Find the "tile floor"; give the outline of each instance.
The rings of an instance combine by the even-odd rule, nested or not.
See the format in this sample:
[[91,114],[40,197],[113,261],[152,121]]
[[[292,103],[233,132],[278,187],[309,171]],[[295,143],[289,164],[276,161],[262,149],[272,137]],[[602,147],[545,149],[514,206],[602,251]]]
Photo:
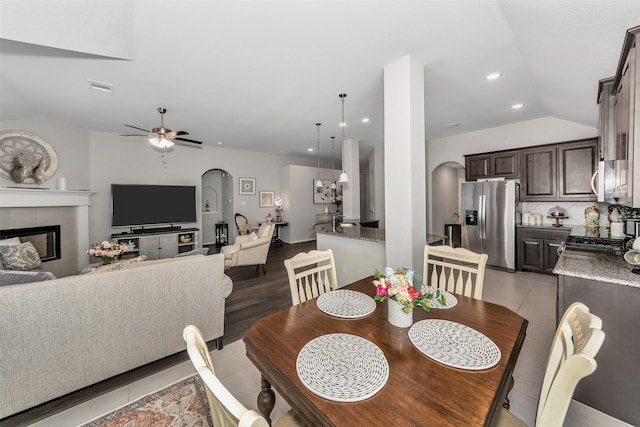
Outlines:
[[[555,277],[528,273],[509,273],[493,270],[486,270],[484,299],[510,308],[529,320],[527,335],[514,375],[515,385],[510,394],[511,411],[530,426],[534,425],[538,394],[540,389],[548,350],[555,331]],[[166,370],[77,406],[34,424],[34,426],[59,427],[76,426],[126,404],[189,375],[194,372],[190,362],[185,362]],[[240,341],[225,345],[222,351],[213,351],[212,356],[218,375],[227,386],[247,407],[256,408],[256,399],[260,386],[260,376],[258,372],[244,355],[244,344]],[[565,423],[565,427],[612,427],[629,425],[573,400]],[[275,420],[288,409],[282,398],[276,398],[276,405],[273,414]]]

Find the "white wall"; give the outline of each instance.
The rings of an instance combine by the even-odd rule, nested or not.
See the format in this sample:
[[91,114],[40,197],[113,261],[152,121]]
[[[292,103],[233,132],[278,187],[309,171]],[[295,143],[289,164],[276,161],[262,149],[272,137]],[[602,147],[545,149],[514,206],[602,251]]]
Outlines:
[[[450,161],[457,162],[464,167],[464,155],[508,149],[594,137],[598,135],[598,129],[572,122],[551,117],[547,117],[513,124],[431,140],[427,142],[427,176],[431,176],[436,167]],[[428,228],[431,233],[439,233],[439,230],[434,230],[432,222],[434,201],[431,196],[431,189],[427,187],[428,203],[427,218]]]
[[[90,190],[97,193],[91,197],[90,218],[90,242],[105,240],[113,233],[123,229],[111,229],[110,184],[117,183],[195,185],[198,189],[198,206],[202,205],[201,194],[201,177],[204,172],[213,169],[222,169],[230,173],[233,178],[233,211],[242,211],[251,223],[257,223],[265,218],[269,209],[274,217],[274,208],[259,208],[258,195],[238,196],[238,177],[255,177],[257,193],[261,190],[270,190],[278,193],[280,189],[280,167],[290,164],[311,165],[316,164],[316,157],[311,155],[291,156],[280,156],[215,147],[176,146],[172,152],[165,154],[165,164],[159,152],[154,151],[144,139],[123,138],[116,134],[80,129],[64,123],[50,120],[30,119],[0,122],[0,129],[18,129],[32,132],[43,138],[56,150],[59,160],[59,169],[55,176],[42,186],[57,189],[57,176],[68,177],[68,188],[72,190]],[[197,223],[190,225],[201,228],[203,214],[198,210]],[[0,185],[7,187],[16,185],[11,181],[2,179]]]

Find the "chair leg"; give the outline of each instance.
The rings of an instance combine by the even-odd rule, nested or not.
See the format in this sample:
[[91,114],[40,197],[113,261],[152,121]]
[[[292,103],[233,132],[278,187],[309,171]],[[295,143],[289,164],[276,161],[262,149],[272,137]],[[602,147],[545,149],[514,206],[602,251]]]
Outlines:
[[267,272],[266,268],[266,264],[262,264],[262,269],[264,274],[268,273]]

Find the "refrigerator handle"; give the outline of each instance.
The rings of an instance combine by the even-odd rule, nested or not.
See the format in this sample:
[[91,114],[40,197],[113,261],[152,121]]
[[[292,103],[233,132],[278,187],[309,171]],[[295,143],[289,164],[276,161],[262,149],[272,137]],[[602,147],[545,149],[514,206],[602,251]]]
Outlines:
[[486,217],[485,205],[486,199],[486,195],[480,195],[479,198],[479,235],[480,239],[486,239],[486,229],[485,225]]

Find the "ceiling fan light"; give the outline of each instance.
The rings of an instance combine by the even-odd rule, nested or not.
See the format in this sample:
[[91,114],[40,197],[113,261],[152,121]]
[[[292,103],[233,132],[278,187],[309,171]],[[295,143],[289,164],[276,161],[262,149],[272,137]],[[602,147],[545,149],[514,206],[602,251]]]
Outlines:
[[332,190],[336,190],[337,188],[336,182],[334,181],[332,181],[331,188]]
[[166,149],[170,148],[175,144],[169,139],[164,137],[160,137],[154,136],[149,139],[149,142],[154,146],[158,148],[161,148]]
[[321,188],[323,187],[323,183],[322,183],[321,179],[317,179],[315,184],[316,188]]
[[343,183],[349,182],[349,180],[346,171],[342,171],[339,177],[339,178],[338,182]]

